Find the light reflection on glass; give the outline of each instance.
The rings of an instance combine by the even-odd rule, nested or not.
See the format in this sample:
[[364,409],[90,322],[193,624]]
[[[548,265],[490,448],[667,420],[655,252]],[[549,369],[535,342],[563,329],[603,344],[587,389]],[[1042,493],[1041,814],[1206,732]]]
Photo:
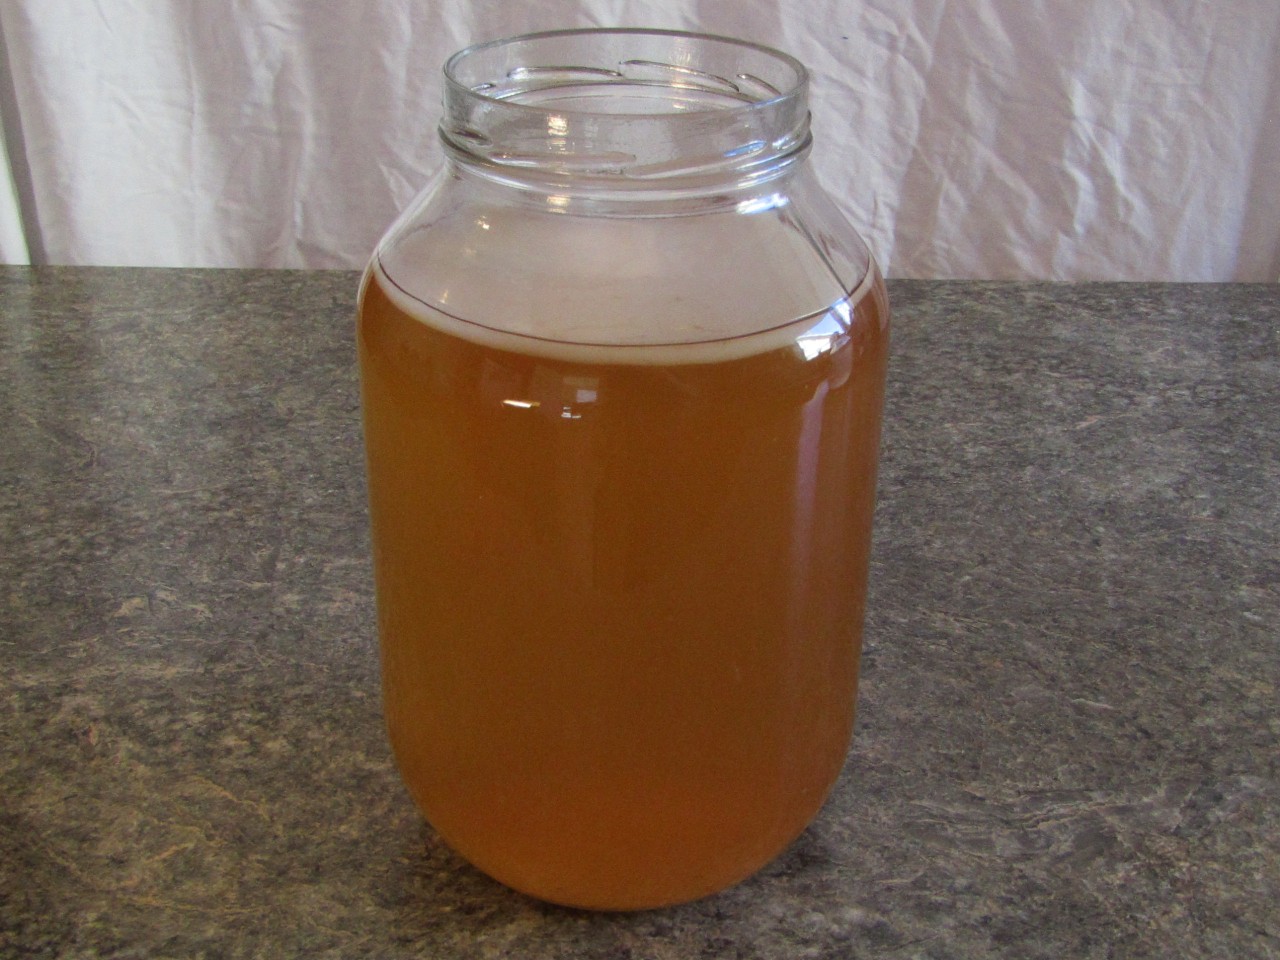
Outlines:
[[740,214],[753,214],[779,208],[788,205],[789,199],[781,193],[774,193],[764,196],[751,198],[740,202],[735,206],[735,211]]
[[599,377],[567,376],[550,368],[538,366],[530,379],[518,378],[524,382],[516,382],[515,375],[501,377],[496,371],[488,377],[495,382],[494,398],[504,407],[516,410],[537,411],[542,415],[568,420],[581,420],[600,399],[601,383]]
[[581,408],[598,402],[600,382],[598,377],[568,376],[563,379],[562,388],[563,405],[561,415],[562,419],[582,419]]
[[547,127],[550,135],[562,137],[566,135],[568,131],[568,123],[567,118],[559,115],[552,115],[547,118]]
[[843,302],[835,305],[822,316],[815,325],[797,338],[796,343],[804,354],[806,360],[812,360],[838,346],[847,335],[852,322],[849,303]]

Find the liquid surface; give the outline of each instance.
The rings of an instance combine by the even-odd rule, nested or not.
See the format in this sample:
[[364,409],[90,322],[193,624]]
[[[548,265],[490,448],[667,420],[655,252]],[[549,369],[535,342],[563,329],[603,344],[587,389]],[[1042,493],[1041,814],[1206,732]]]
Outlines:
[[419,806],[447,842],[482,870],[515,888],[550,901],[589,908],[632,909],[693,899],[743,879],[781,851],[815,815],[841,768],[852,726],[888,331],[883,286],[876,277],[857,300],[743,346],[517,349],[524,338],[460,337],[458,322],[398,295],[376,269],[364,291],[359,332],[386,714],[397,763]]
[[[402,310],[418,316],[428,304],[433,326],[508,350],[598,362],[643,363],[690,363],[764,350],[770,342],[743,337],[800,317],[819,315],[844,298],[868,273],[868,255],[860,244],[842,254],[832,250],[838,266],[814,248],[836,244],[837,227],[802,229],[799,223],[819,221],[815,206],[769,196],[752,199],[761,208],[747,215],[733,207],[699,216],[635,218],[622,230],[610,217],[578,216],[502,205],[502,195],[491,200],[481,197],[421,214],[420,223],[398,232],[378,253],[383,289]],[[635,352],[631,347],[707,343],[705,350]],[[493,337],[492,325],[525,339]]]

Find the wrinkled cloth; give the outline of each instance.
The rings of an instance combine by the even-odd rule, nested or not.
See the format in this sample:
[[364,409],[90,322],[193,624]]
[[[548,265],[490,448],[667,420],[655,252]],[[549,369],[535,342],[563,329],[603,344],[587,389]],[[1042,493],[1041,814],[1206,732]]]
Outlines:
[[1280,280],[1280,4],[1272,0],[804,0],[582,0],[578,3],[439,0],[227,0],[6,0],[0,7],[0,86],[4,155],[0,163],[0,254],[6,262],[318,268],[360,268],[383,231],[442,161],[437,138],[442,62],[462,45],[515,33],[572,26],[654,26],[739,36],[783,48],[810,66],[817,174],[892,277],[1212,280]]

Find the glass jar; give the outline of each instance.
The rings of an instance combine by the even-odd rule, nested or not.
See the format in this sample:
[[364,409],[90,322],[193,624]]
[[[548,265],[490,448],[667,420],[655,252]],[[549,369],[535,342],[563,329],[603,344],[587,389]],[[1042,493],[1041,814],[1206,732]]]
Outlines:
[[815,816],[840,772],[852,730],[888,338],[885,286],[864,245],[812,180],[806,70],[795,59],[751,42],[643,29],[550,32],[484,44],[457,53],[445,66],[443,170],[382,239],[362,282],[358,331],[386,719],[398,766],[418,805],[446,842],[491,877],[541,899],[584,908],[636,909],[696,899],[747,877],[784,849]]

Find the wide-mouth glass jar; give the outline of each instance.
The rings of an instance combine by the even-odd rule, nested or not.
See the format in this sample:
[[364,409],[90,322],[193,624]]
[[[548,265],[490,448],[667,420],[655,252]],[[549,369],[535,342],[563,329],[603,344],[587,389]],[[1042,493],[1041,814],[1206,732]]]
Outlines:
[[586,30],[531,35],[470,47],[447,61],[441,134],[445,166],[378,245],[362,284],[358,333],[386,718],[399,769],[424,815],[455,850],[501,882],[543,899],[586,908],[636,909],[695,899],[745,878],[779,853],[815,816],[841,770],[853,724],[888,336],[885,286],[866,248],[812,179],[806,69],[792,57],[755,44],[720,37],[649,30]]

